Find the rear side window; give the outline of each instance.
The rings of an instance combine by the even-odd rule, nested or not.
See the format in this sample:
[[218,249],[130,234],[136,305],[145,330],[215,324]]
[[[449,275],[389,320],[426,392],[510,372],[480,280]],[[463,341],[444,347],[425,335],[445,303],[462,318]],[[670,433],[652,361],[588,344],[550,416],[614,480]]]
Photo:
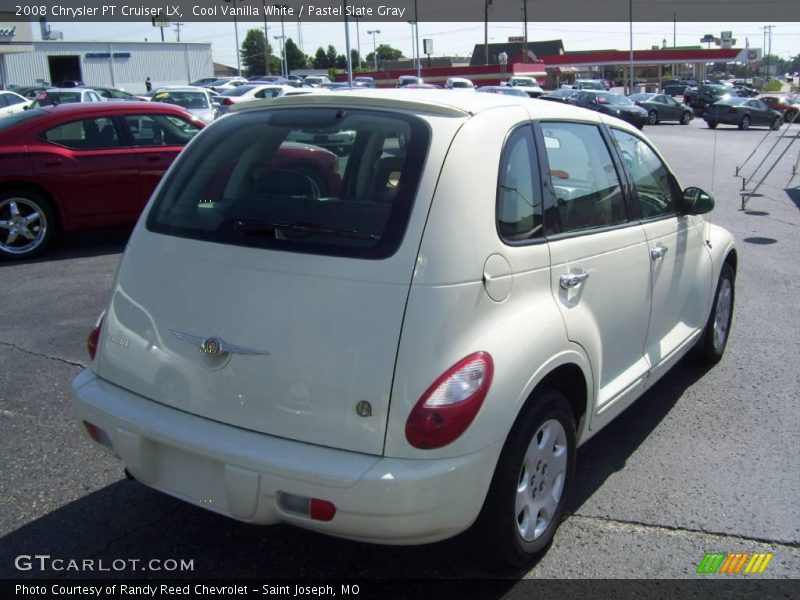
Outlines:
[[200,127],[193,123],[175,116],[150,114],[152,115],[128,115],[123,118],[133,141],[132,145],[139,147],[166,146],[182,146],[187,144],[191,138],[199,132]]
[[403,238],[429,144],[430,133],[426,124],[416,117],[371,111],[320,108],[308,109],[294,108],[241,113],[218,122],[182,155],[151,210],[146,225],[155,232],[226,244],[271,248],[290,251],[379,259],[393,255]]
[[501,160],[497,199],[497,210],[498,232],[505,241],[519,241],[541,236],[542,232],[542,195],[532,131],[528,125],[515,130],[507,141]]
[[556,210],[548,223],[548,234],[566,233],[621,224],[627,221],[627,212],[619,178],[610,153],[597,126],[588,124],[548,122],[541,124],[549,167],[549,174],[556,197]]

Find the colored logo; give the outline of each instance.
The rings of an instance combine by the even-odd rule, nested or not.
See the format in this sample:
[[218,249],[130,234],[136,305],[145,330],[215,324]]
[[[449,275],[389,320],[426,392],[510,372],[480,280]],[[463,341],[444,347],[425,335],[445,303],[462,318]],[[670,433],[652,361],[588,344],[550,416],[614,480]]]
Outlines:
[[699,565],[696,572],[700,574],[749,574],[764,573],[773,556],[773,553],[730,553],[719,552],[715,553],[707,553]]

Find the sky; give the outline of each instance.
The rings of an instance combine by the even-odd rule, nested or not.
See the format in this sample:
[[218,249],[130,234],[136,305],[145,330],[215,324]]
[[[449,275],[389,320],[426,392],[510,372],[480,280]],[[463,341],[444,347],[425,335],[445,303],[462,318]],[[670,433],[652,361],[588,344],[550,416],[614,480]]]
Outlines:
[[[528,23],[528,39],[532,41],[563,39],[565,50],[629,49],[629,23]],[[53,30],[62,31],[66,41],[104,41],[109,42],[140,41],[160,42],[160,31],[149,23],[60,23],[50,23]],[[484,23],[463,23],[421,22],[419,26],[420,49],[423,37],[433,39],[434,56],[471,56],[474,44],[484,42]],[[763,26],[768,23],[678,23],[675,42],[677,46],[699,45],[701,36],[710,33],[718,37],[723,29],[732,31],[738,47],[745,47],[746,38],[752,48],[762,48],[764,39]],[[211,42],[214,61],[236,67],[236,48],[233,21],[213,23],[184,23],[179,37],[182,42]],[[355,22],[350,22],[351,47],[356,49],[359,36],[362,56],[366,56],[373,48],[372,36],[366,31],[381,30],[375,37],[377,44],[388,44],[403,51],[410,58],[412,50],[412,27],[403,23],[365,23],[360,25],[357,37]],[[302,51],[313,56],[318,47],[333,44],[342,55],[345,48],[344,24],[303,22],[302,27]],[[633,23],[633,44],[635,49],[649,49],[666,41],[669,47],[673,45],[673,23]],[[772,31],[772,54],[787,59],[800,54],[800,22],[777,23]],[[522,35],[522,23],[489,23],[489,42],[506,42],[509,36]],[[264,27],[258,23],[239,21],[238,26],[240,44],[249,28]],[[286,36],[299,43],[298,24],[286,21]],[[276,48],[279,44],[272,36],[280,34],[280,23],[269,22],[270,43]],[[176,34],[174,28],[164,30],[166,42],[176,42]],[[39,28],[34,24],[34,35],[38,40]]]

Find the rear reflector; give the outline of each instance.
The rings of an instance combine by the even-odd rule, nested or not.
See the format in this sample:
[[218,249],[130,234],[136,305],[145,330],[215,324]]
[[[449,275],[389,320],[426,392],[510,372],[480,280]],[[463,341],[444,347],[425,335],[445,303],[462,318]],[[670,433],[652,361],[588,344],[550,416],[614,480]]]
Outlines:
[[97,443],[109,449],[113,449],[113,446],[107,433],[102,429],[86,421],[82,421],[91,439]]
[[278,494],[278,501],[280,508],[287,512],[299,515],[314,520],[327,522],[332,520],[336,513],[336,508],[334,504],[328,501],[280,492]]

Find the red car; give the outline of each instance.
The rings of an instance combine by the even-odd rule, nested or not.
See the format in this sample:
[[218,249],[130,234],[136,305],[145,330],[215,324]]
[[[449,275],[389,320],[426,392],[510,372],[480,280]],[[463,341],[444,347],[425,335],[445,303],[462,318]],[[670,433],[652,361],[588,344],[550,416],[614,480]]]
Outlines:
[[42,252],[58,232],[90,227],[134,223],[167,168],[183,148],[205,124],[180,107],[156,103],[104,102],[66,104],[30,110],[0,119],[0,258],[25,258]]
[[800,101],[787,96],[762,96],[760,99],[771,109],[779,111],[783,114],[784,122],[790,123],[793,122],[800,122]]

